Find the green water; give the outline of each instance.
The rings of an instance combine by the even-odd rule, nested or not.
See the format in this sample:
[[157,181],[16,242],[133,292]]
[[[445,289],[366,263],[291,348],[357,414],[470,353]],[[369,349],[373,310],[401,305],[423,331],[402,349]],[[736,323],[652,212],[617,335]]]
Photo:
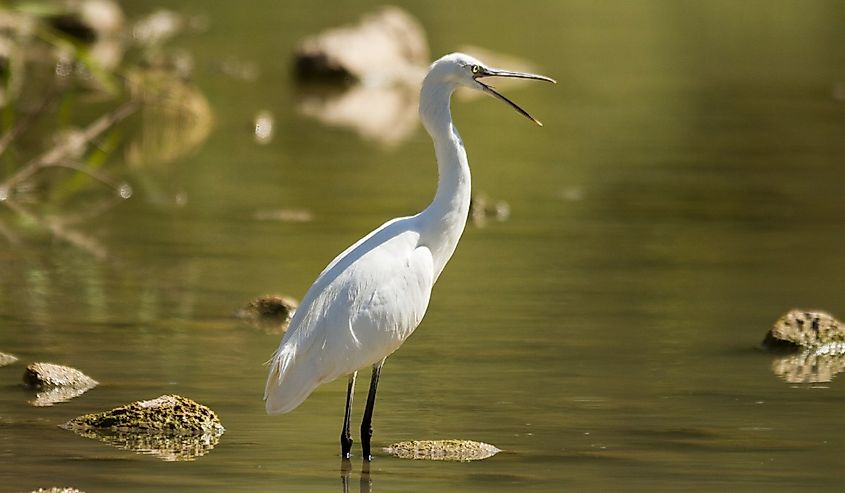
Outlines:
[[[839,491],[845,476],[845,383],[787,384],[771,373],[772,357],[754,349],[775,319],[792,307],[821,308],[845,318],[845,195],[845,10],[839,1],[584,2],[399,2],[423,22],[435,57],[468,43],[526,58],[560,83],[528,85],[506,92],[546,124],[539,129],[491,98],[454,103],[455,118],[469,152],[474,188],[511,205],[509,220],[468,227],[456,254],[435,289],[426,320],[384,367],[374,421],[376,447],[407,439],[465,438],[493,443],[505,452],[475,464],[404,461],[378,453],[362,491],[502,491],[697,490]],[[86,491],[326,491],[342,489],[338,449],[345,381],[324,385],[292,414],[270,417],[263,411],[264,366],[280,339],[234,320],[235,309],[262,293],[283,293],[299,298],[333,255],[388,218],[418,212],[434,194],[435,169],[429,137],[419,127],[404,141],[387,147],[299,114],[288,58],[300,37],[356,18],[377,4],[368,2],[193,2],[170,6],[207,16],[209,28],[175,40],[195,56],[195,80],[216,114],[211,135],[197,151],[159,168],[124,172],[136,191],[133,197],[71,227],[88,240],[88,247],[62,240],[0,209],[0,350],[18,355],[22,362],[0,369],[0,490],[26,492],[41,486],[71,485]],[[165,462],[86,439],[56,427],[73,416],[175,392],[216,409],[227,431],[210,453],[189,462]],[[42,409],[25,404],[33,395],[19,386],[22,363],[48,361],[76,366],[102,385],[69,402]],[[277,133],[267,146],[254,143],[250,125],[260,109],[274,113]],[[225,76],[216,68],[221,60],[246,60],[260,69],[254,82]],[[263,221],[262,211],[307,210],[312,221]],[[359,490],[360,457],[355,457],[349,487]],[[149,11],[148,2],[126,2],[130,15]],[[359,422],[363,392],[352,418]]]

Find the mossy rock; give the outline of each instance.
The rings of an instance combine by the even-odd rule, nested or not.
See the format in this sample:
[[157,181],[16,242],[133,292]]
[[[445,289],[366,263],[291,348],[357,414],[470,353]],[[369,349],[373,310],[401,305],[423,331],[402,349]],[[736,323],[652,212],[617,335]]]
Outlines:
[[215,413],[209,408],[190,399],[177,395],[163,395],[155,399],[144,401],[138,401],[105,412],[88,414],[70,420],[63,427],[74,431],[93,430],[105,430],[123,433],[148,433],[170,435],[185,435],[209,433],[222,433],[224,429]]
[[822,311],[806,311],[793,309],[777,320],[772,328],[767,334],[762,344],[766,349],[785,350],[799,350],[803,348],[818,348],[832,343],[845,342],[845,326],[830,314]]
[[209,408],[190,399],[176,395],[163,395],[158,398],[146,401],[138,401],[105,412],[89,414],[77,417],[61,426],[85,437],[99,440],[119,448],[156,456],[167,461],[189,460],[207,454],[219,441],[219,437],[225,430],[216,414]]
[[470,461],[486,459],[502,451],[494,446],[486,443],[467,440],[452,440],[420,440],[397,442],[384,449],[388,453],[401,459],[451,461]]
[[19,359],[15,356],[7,353],[0,352],[0,367],[8,366],[9,365],[14,363]]

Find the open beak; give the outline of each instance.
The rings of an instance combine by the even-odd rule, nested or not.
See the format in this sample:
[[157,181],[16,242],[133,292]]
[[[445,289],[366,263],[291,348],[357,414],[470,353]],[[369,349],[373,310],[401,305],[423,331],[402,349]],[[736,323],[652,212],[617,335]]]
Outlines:
[[478,79],[486,77],[503,77],[541,80],[557,84],[555,80],[545,76],[528,73],[502,70],[486,68],[482,68],[480,72],[474,75],[476,82],[480,85],[482,90],[505,102],[518,112],[542,127],[542,123],[533,117],[527,112],[515,103],[494,89],[493,86],[486,84]]

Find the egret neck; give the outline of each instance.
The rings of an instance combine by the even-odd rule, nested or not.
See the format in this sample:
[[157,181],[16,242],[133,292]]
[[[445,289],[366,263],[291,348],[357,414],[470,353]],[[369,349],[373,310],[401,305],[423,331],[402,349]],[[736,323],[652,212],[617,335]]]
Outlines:
[[452,121],[450,106],[450,99],[455,87],[450,84],[426,78],[422,86],[420,98],[420,113],[421,121],[434,142],[436,159],[438,164],[438,182],[436,194],[430,205],[416,216],[421,227],[420,236],[420,244],[428,247],[432,253],[434,264],[434,278],[437,279],[453,253],[466,224],[471,199],[471,177],[467,157],[462,140]]

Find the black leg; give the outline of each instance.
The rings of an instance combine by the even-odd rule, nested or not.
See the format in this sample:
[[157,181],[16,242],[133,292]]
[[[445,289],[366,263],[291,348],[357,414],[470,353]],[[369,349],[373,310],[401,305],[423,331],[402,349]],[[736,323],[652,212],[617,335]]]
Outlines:
[[371,438],[373,433],[372,424],[372,418],[377,388],[381,370],[385,360],[382,361],[375,365],[374,364],[367,401],[361,426],[361,435],[363,454],[363,460],[368,461],[372,460],[371,449]]
[[351,449],[353,442],[350,431],[351,410],[353,398],[355,382],[357,374],[357,370],[349,376],[345,410],[343,426],[340,437],[341,449],[341,458],[344,460],[349,460],[351,455]]

